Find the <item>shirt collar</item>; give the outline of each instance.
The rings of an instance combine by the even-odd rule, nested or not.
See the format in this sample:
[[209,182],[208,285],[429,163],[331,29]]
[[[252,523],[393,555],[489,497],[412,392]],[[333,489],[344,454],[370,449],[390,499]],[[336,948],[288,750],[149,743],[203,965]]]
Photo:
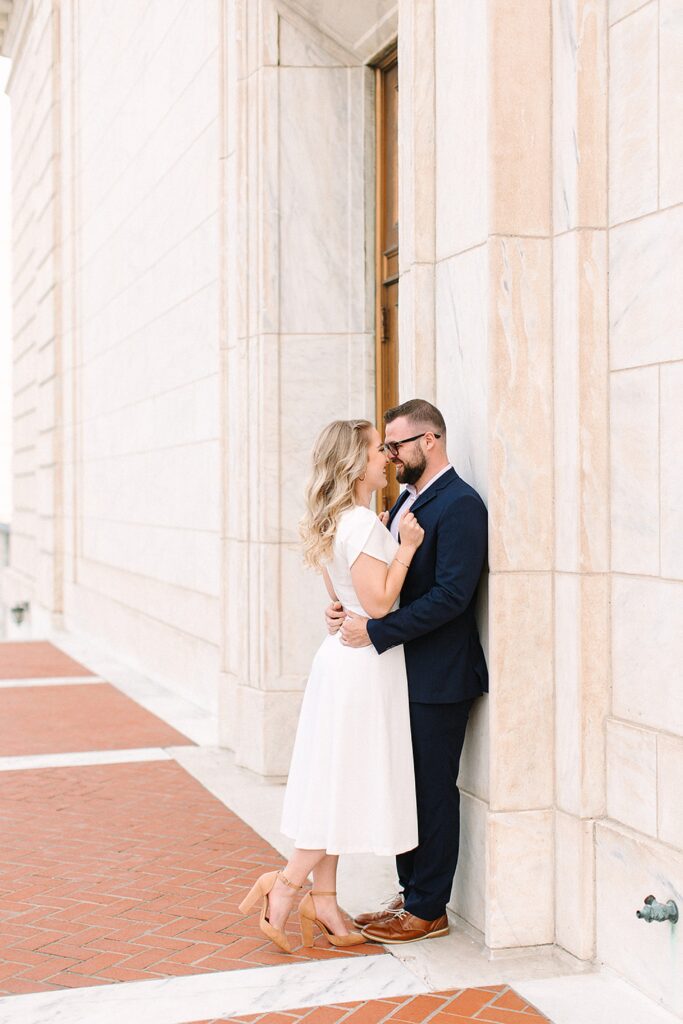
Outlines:
[[453,468],[450,463],[431,478],[418,492],[414,485],[410,484],[406,484],[406,489],[412,498],[416,498],[420,494],[424,493],[427,489],[449,470]]

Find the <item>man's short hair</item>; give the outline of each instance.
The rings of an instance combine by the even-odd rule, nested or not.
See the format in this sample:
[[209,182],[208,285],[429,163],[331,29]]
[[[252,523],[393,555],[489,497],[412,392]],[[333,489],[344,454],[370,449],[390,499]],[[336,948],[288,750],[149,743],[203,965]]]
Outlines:
[[428,401],[420,399],[412,399],[386,411],[383,417],[385,425],[400,417],[406,417],[417,425],[429,427],[435,432],[445,436],[446,432],[446,424],[440,411]]

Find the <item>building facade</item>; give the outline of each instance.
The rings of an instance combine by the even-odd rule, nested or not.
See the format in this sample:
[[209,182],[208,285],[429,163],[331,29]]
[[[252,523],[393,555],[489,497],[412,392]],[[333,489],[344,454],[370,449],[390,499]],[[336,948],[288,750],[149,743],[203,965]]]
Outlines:
[[683,1014],[683,948],[678,925],[646,925],[635,916],[647,894],[683,903],[683,546],[683,312],[677,296],[683,276],[682,0],[148,0],[15,0],[0,9],[3,52],[12,57],[15,459],[11,560],[2,581],[5,606],[30,602],[20,635],[43,635],[56,627],[91,636],[143,671],[217,713],[222,741],[247,769],[284,776],[308,665],[322,634],[323,588],[301,565],[296,531],[311,441],[332,417],[373,416],[390,393],[434,400],[447,417],[450,459],[486,500],[490,517],[489,575],[481,585],[480,620],[492,682],[471,723],[461,775],[463,838],[452,907],[494,950],[555,944],[578,958],[606,964],[671,1009]]

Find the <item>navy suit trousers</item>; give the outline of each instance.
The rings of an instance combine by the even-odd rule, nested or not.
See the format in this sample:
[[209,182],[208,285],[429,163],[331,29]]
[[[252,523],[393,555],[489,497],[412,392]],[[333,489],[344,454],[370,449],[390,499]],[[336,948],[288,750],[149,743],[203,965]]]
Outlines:
[[410,711],[418,816],[418,847],[396,857],[399,881],[404,893],[405,907],[408,912],[424,920],[434,920],[444,914],[450,897],[458,858],[460,826],[460,796],[457,784],[460,760],[468,718],[473,699],[454,703],[429,704],[410,702]]

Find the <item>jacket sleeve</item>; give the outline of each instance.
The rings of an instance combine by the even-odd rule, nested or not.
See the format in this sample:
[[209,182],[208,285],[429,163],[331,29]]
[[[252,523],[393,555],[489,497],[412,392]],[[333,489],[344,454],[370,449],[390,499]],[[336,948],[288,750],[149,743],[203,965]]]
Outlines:
[[466,610],[474,594],[485,563],[487,544],[487,513],[482,503],[475,496],[465,495],[447,507],[437,523],[435,584],[422,596],[382,618],[368,620],[368,631],[372,644],[380,654],[393,647],[425,635],[457,617]]

